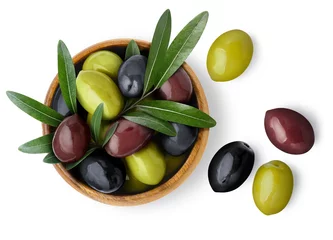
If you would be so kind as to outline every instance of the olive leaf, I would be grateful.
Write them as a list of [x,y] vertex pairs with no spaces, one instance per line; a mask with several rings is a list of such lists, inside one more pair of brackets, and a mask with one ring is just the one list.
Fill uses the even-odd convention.
[[160,67],[162,66],[163,62],[169,43],[171,31],[171,14],[168,8],[162,15],[159,20],[156,26],[151,45],[149,52],[144,81],[144,85],[143,96],[153,87],[155,79],[154,76],[156,76]]
[[216,121],[211,117],[207,114],[196,108],[191,106],[176,102],[164,100],[145,100],[137,105],[136,108],[157,118],[163,119],[163,120],[182,124],[194,127],[203,128],[208,128],[216,126]]
[[45,135],[38,138],[34,139],[19,146],[18,150],[25,153],[30,153],[34,154],[43,153],[47,153],[52,152],[52,142],[54,134],[55,133],[50,133],[52,134]]
[[75,162],[65,164],[65,166],[66,170],[70,170],[77,166],[78,165],[91,154],[96,150],[99,148],[96,146],[95,146],[91,148],[87,150],[87,151],[83,157],[79,160]]
[[137,44],[134,40],[131,40],[128,45],[126,49],[125,56],[125,60],[126,60],[132,56],[136,55],[140,55],[140,50]]
[[53,164],[57,164],[62,162],[55,156],[53,152],[51,152],[49,153],[44,157],[43,161],[44,163]]
[[208,19],[209,13],[206,11],[199,14],[186,25],[179,33],[172,42],[165,55],[165,60],[162,65],[163,67],[159,70],[159,74],[156,78],[155,88],[161,87],[181,66],[190,54],[196,45],[200,38],[206,26]]
[[103,112],[103,108],[104,104],[102,103],[101,102],[95,110],[92,117],[90,126],[93,139],[96,142],[94,143],[98,143],[99,139],[101,123],[102,119]]
[[108,130],[105,136],[104,143],[103,141],[102,147],[104,147],[108,142],[111,138],[115,132],[119,124],[119,122],[115,122]]
[[16,106],[29,115],[34,118],[42,122],[51,126],[56,127],[61,123],[64,118],[64,116],[63,116],[51,108],[31,98],[16,92],[11,91],[7,91],[6,93],[8,97]]
[[143,126],[147,127],[164,134],[170,136],[176,136],[176,132],[173,126],[168,122],[161,119],[159,119],[148,114],[144,112],[137,111],[133,111],[125,114],[123,117],[128,120]]
[[59,83],[64,100],[66,104],[73,114],[77,112],[76,89],[76,77],[74,64],[71,56],[69,52],[67,47],[63,41],[59,40],[58,45],[58,73]]

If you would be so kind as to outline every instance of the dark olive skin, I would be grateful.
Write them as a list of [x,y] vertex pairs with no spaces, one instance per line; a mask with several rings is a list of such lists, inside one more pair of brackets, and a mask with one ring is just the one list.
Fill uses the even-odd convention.
[[58,87],[53,97],[51,104],[51,108],[53,109],[64,116],[68,116],[72,114],[71,113],[65,102],[63,97],[62,94],[60,87]]
[[140,150],[146,145],[153,135],[154,131],[141,125],[135,123],[122,118],[123,119],[118,120],[119,124],[114,134],[104,148],[108,154],[114,157],[120,158],[128,156]]
[[264,123],[266,133],[269,139],[273,145],[282,151],[291,154],[303,154],[309,151],[313,147],[315,140],[315,136],[313,128],[310,122],[301,114],[291,109],[283,108],[275,108],[277,109],[272,109],[266,112]]
[[183,103],[188,103],[190,100],[193,92],[193,88],[191,80],[189,76],[186,71],[182,68],[180,68],[173,74],[174,75],[167,80],[161,87],[162,88],[158,89],[157,94],[160,99],[178,102]]
[[244,142],[240,141],[236,141],[227,144],[220,148],[211,160],[208,171],[208,177],[211,188],[216,192],[229,192],[234,190],[240,187],[246,180],[249,176],[253,168],[255,157],[254,153],[250,146]]
[[195,142],[197,138],[198,133],[198,129],[181,124],[175,123],[171,123],[173,126],[176,132],[176,136],[173,137],[162,134],[160,136],[160,141],[161,145],[165,151],[169,154],[173,156],[178,156],[183,154],[192,147]]
[[134,55],[125,61],[120,67],[118,74],[118,85],[121,92],[125,97],[133,98],[141,96],[143,91],[144,83],[145,72],[146,70],[147,59],[145,56],[139,55]]
[[100,192],[105,193],[112,193],[116,191],[122,187],[125,181],[126,177],[126,171],[125,166],[121,159],[110,157],[104,150],[99,150],[94,152],[85,159],[79,164],[79,171],[82,180],[92,188]]
[[66,163],[70,162],[74,162],[81,159],[86,152],[91,138],[90,131],[88,124],[79,117],[78,113],[73,115],[65,118],[60,124],[57,128],[54,135],[52,143],[53,152],[60,161]]

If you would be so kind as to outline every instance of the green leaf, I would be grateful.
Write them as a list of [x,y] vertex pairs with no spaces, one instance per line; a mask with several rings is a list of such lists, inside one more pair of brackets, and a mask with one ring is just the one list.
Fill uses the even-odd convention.
[[169,43],[171,31],[171,14],[169,9],[163,13],[158,22],[156,26],[151,45],[148,58],[146,70],[145,74],[144,85],[143,95],[149,91],[153,86],[156,82],[155,83],[156,78],[153,76],[157,75],[159,69],[163,64],[165,56]]
[[97,149],[98,149],[98,147],[95,147],[88,149],[84,156],[79,160],[75,162],[65,164],[65,166],[66,170],[70,170],[77,166],[78,165],[86,158],[91,154]]
[[138,98],[128,98],[125,103],[125,105],[123,109],[127,109],[128,108],[132,105],[137,101],[140,99]]
[[73,113],[77,113],[76,89],[76,76],[74,64],[71,56],[64,42],[60,40],[59,39],[58,46],[58,73],[59,83],[64,100],[66,104],[71,111]]
[[216,126],[216,121],[207,114],[194,107],[187,105],[171,101],[161,100],[151,100],[149,101],[144,101],[138,104],[137,107],[138,109],[163,120],[182,124],[194,127],[203,128],[208,128]]
[[53,164],[57,164],[62,162],[55,156],[53,152],[51,152],[45,156],[43,160],[44,163]]
[[102,146],[103,148],[106,145],[115,132],[119,124],[120,123],[116,122],[112,125],[113,126],[109,128],[107,132],[103,143]]
[[126,60],[132,56],[136,55],[140,55],[140,50],[137,44],[134,40],[131,40],[128,45],[126,49],[125,57],[125,61]]
[[133,112],[126,113],[123,117],[128,120],[141,125],[152,129],[156,131],[160,132],[169,136],[176,136],[176,132],[173,126],[168,122],[161,119],[159,119],[148,114],[144,112],[137,111],[133,111]]
[[199,14],[186,25],[179,33],[175,38],[166,52],[165,61],[161,70],[160,68],[159,74],[156,79],[156,83],[155,88],[161,87],[181,66],[190,54],[196,45],[200,38],[206,26],[208,19],[209,14],[206,11]]
[[28,153],[34,153],[32,154],[41,153],[47,153],[52,152],[52,142],[54,134],[55,133],[50,133],[52,134],[45,135],[41,137],[37,138],[25,143],[18,148],[21,152]]
[[16,92],[11,91],[7,91],[6,93],[8,97],[16,106],[29,115],[38,120],[42,122],[51,126],[57,127],[61,122],[64,118],[64,116],[63,116],[54,110],[47,106],[31,98]]
[[97,144],[99,140],[101,121],[102,121],[103,109],[104,104],[102,103],[100,103],[97,108],[96,108],[91,120],[91,124],[90,126],[92,134],[93,139]]

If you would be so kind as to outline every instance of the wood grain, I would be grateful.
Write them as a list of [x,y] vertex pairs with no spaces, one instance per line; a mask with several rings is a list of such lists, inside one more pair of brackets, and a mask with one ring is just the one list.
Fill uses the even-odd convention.
[[[53,165],[62,178],[75,189],[82,194],[95,200],[106,204],[118,206],[131,206],[145,204],[159,199],[174,190],[186,180],[187,178],[193,171],[201,159],[207,143],[209,133],[209,129],[200,129],[199,131],[198,138],[187,160],[174,176],[164,183],[146,192],[133,195],[126,195],[118,196],[110,194],[105,194],[98,192],[77,180],[60,164]],[[73,57],[74,64],[81,62],[90,54],[96,51],[113,47],[126,47],[131,39],[115,39],[98,43],[85,49]],[[208,105],[204,91],[197,76],[188,64],[184,63],[183,67],[190,77],[192,81],[198,104],[198,108],[204,112],[209,113]],[[45,100],[45,105],[50,106],[55,92],[58,86],[58,76],[56,75],[49,88]],[[139,46],[140,50],[149,49],[151,43],[141,40],[135,40]],[[49,134],[51,129],[47,124],[42,124],[43,135]]]

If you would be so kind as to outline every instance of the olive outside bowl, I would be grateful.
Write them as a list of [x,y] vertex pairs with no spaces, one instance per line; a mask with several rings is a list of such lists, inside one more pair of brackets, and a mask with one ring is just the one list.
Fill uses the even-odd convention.
[[[170,178],[166,181],[150,190],[142,193],[130,195],[114,195],[101,193],[91,188],[87,185],[75,178],[70,172],[66,170],[62,164],[55,164],[53,165],[62,178],[75,189],[82,194],[90,198],[103,203],[116,206],[132,206],[144,204],[157,200],[174,190],[186,180],[193,171],[201,159],[207,143],[209,133],[209,129],[199,129],[198,137],[187,159],[180,169]],[[73,61],[77,72],[80,70],[85,59],[92,53],[101,50],[109,50],[117,53],[121,52],[120,55],[122,58],[125,49],[131,39],[112,39],[91,46],[85,49],[73,57]],[[192,82],[197,103],[197,107],[202,111],[209,114],[209,110],[207,100],[203,89],[197,76],[188,64],[184,63],[182,67],[183,67],[190,77]],[[58,75],[56,75],[49,88],[45,99],[45,103],[47,106],[51,106],[52,100],[58,86]],[[149,42],[141,40],[135,40],[142,52],[148,52],[150,46]],[[43,135],[49,134],[51,131],[51,126],[42,123]]]

